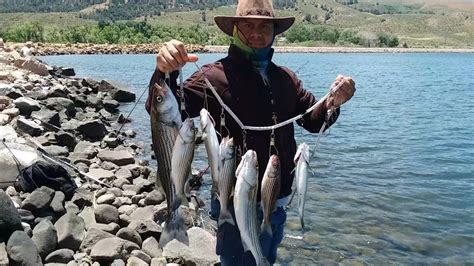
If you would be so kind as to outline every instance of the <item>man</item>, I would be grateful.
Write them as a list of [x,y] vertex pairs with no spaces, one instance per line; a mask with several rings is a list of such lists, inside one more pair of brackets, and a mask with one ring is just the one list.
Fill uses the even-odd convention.
[[[275,17],[271,0],[239,0],[236,16],[216,16],[215,21],[219,28],[233,39],[226,58],[202,67],[203,75],[199,70],[184,82],[184,94],[187,113],[192,117],[198,116],[204,105],[204,97],[207,96],[208,110],[216,122],[216,130],[220,129],[222,108],[207,87],[204,77],[213,85],[223,100],[233,111],[245,125],[260,126],[269,126],[287,120],[305,112],[310,107],[317,102],[314,96],[302,88],[302,83],[295,74],[285,67],[277,66],[271,61],[273,53],[272,46],[275,36],[287,30],[294,22],[294,17]],[[281,162],[281,188],[276,210],[272,214],[271,221],[273,236],[261,236],[261,242],[264,254],[272,265],[276,261],[277,248],[282,240],[286,214],[283,207],[288,203],[294,176],[291,172],[294,167],[293,159],[296,151],[293,123],[275,130],[274,137],[275,145]],[[355,91],[355,85],[351,78],[338,76],[332,86],[333,91],[324,103],[296,123],[311,132],[318,132],[325,121],[330,125],[334,123],[339,113],[338,107],[350,99]],[[179,99],[177,79],[178,69],[188,62],[197,62],[197,56],[186,52],[184,44],[176,39],[164,44],[157,56],[157,67],[150,83],[150,87],[155,83],[163,84],[166,73],[170,73],[169,85]],[[264,131],[251,131],[243,132],[231,116],[224,112],[225,124],[230,133],[222,132],[224,136],[230,134],[241,151],[245,148],[257,151],[259,168],[259,186],[269,158],[269,150],[272,132]],[[255,263],[250,252],[244,252],[237,227],[226,223],[218,229],[216,253],[221,256],[222,265],[251,265]],[[212,216],[218,217],[218,200],[213,199],[211,205]],[[326,115],[331,108],[336,108],[331,116]],[[262,216],[260,209],[259,214],[260,221]],[[149,111],[149,100],[146,107]],[[234,206],[229,206],[232,212]]]

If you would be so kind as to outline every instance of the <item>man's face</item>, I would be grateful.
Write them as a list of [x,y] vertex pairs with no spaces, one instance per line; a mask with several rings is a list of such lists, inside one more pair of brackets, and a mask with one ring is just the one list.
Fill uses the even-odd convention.
[[252,48],[262,48],[266,47],[272,43],[274,31],[274,26],[273,22],[263,19],[245,19],[237,22],[237,26],[240,39],[247,45]]

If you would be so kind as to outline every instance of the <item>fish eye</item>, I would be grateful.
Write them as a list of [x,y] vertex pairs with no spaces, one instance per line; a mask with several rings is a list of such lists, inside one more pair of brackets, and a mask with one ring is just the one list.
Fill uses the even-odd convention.
[[157,96],[156,99],[157,102],[160,103],[163,101],[163,97],[161,96]]

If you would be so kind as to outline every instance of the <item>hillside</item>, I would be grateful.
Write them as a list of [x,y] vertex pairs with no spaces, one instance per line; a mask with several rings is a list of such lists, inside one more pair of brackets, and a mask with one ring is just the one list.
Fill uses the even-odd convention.
[[[278,16],[289,15],[297,17],[297,23],[311,30],[316,28],[333,29],[340,35],[344,32],[350,32],[366,39],[375,38],[381,33],[397,36],[400,45],[405,44],[410,47],[461,47],[465,48],[474,47],[474,4],[471,0],[457,1],[437,0],[431,1],[411,0],[298,0],[274,0]],[[64,2],[73,1],[80,3],[94,3],[87,6],[83,5],[75,11],[68,12],[4,13],[0,15],[0,23],[4,30],[21,25],[27,22],[37,22],[44,27],[67,28],[76,25],[96,25],[98,21],[144,21],[153,26],[189,27],[198,25],[218,38],[223,37],[219,32],[213,21],[215,15],[232,15],[235,11],[235,5],[233,0],[216,0],[210,1],[188,0],[129,0],[125,2],[113,1],[104,5],[106,1],[92,0],[59,0]],[[299,43],[285,43],[286,38],[278,38],[285,45],[325,45],[354,45],[340,42],[334,43],[316,40]],[[6,1],[10,3],[20,0],[0,0],[0,11],[4,10]],[[41,3],[54,2],[58,0],[46,0]]]

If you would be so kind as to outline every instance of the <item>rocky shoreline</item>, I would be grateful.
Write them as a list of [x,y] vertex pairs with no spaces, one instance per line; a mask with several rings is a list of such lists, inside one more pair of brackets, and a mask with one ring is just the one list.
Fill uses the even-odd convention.
[[34,142],[50,155],[74,165],[77,169],[110,186],[110,188],[85,179],[65,166],[78,188],[69,200],[64,192],[43,186],[29,192],[10,186],[0,188],[0,265],[174,265],[178,264],[195,265],[213,265],[219,262],[215,252],[215,233],[211,221],[202,219],[202,200],[193,197],[188,208],[183,209],[185,221],[188,228],[189,246],[174,240],[161,249],[157,243],[162,231],[161,224],[166,218],[166,202],[161,187],[155,189],[156,171],[145,162],[134,159],[143,151],[143,144],[132,141],[136,133],[131,129],[118,133],[114,130],[127,121],[119,111],[120,102],[134,102],[136,94],[107,82],[75,77],[73,68],[53,68],[30,56],[37,46],[31,45],[22,46],[6,44],[0,38],[0,138],[10,145]]
[[[38,43],[29,42],[25,44],[21,43],[10,43],[9,46],[16,50],[23,51],[32,55],[42,56],[51,55],[112,54],[156,54],[159,50],[161,44],[138,44],[134,45],[126,44],[70,44]],[[474,53],[474,48],[401,48],[375,47],[371,48],[363,47],[308,47],[286,46],[275,46],[274,48],[276,53]],[[188,45],[186,50],[195,53],[227,53],[228,46],[192,45]]]

